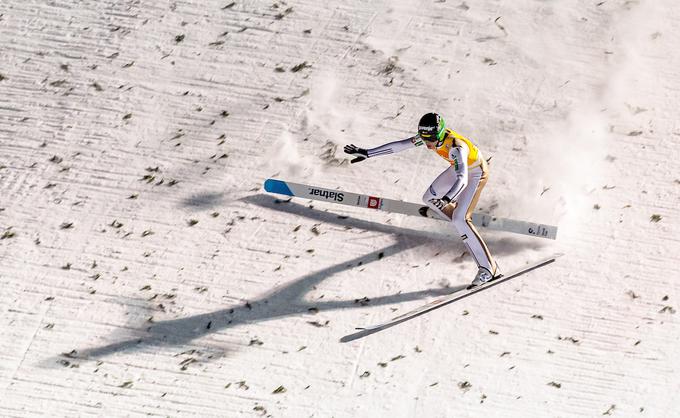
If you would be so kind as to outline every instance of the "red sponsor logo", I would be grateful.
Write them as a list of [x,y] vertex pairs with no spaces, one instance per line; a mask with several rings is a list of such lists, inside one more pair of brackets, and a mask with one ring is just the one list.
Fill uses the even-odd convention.
[[367,207],[369,208],[378,209],[381,207],[382,203],[381,199],[377,197],[369,196],[368,199],[368,203]]

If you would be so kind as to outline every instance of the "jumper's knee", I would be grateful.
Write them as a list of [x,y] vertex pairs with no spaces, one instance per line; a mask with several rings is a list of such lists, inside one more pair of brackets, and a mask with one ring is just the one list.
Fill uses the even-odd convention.
[[455,228],[459,233],[463,234],[463,233],[466,229],[466,225],[465,221],[460,219],[455,216],[455,211],[454,214],[451,220],[452,223]]
[[452,217],[452,221],[458,226],[458,225],[462,226],[467,222],[468,218],[468,217],[465,213],[465,212],[457,208],[457,210],[454,210]]

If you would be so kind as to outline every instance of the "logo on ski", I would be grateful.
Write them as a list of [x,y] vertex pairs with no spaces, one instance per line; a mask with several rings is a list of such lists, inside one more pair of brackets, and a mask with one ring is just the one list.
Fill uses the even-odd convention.
[[368,200],[367,205],[368,208],[376,209],[380,209],[382,206],[382,199],[372,196],[368,196]]
[[533,227],[529,227],[528,231],[529,233],[530,234],[538,236],[547,237],[549,234],[548,230],[544,227],[542,225],[538,225],[535,230]]
[[309,194],[313,196],[319,196],[324,198],[328,200],[332,200],[338,202],[342,202],[344,199],[344,194],[342,193],[325,190],[317,189],[313,188],[309,188]]

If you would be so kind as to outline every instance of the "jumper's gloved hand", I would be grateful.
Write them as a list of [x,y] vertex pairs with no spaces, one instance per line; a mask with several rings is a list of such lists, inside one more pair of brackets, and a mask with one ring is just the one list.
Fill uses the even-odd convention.
[[453,201],[447,196],[445,196],[440,199],[431,199],[430,202],[440,210],[448,219],[452,219],[455,210],[457,206],[458,201]]
[[353,163],[357,163],[362,161],[368,158],[368,153],[366,149],[356,147],[354,144],[349,144],[344,147],[344,152],[353,156],[356,157],[349,162]]
[[446,196],[441,197],[443,198],[437,199],[431,199],[430,202],[436,207],[440,210],[443,211],[446,206],[451,202],[450,198]]

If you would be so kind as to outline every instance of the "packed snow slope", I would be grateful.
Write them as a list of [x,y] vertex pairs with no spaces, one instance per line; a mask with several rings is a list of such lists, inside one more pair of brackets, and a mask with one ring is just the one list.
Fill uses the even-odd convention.
[[[679,306],[680,300],[680,127],[678,122],[680,6],[675,0],[302,1],[212,0],[4,0],[0,10],[0,416],[22,416],[523,417],[676,416],[680,407]],[[417,202],[446,162],[422,148],[350,165],[341,147],[350,142],[366,148],[412,135],[422,113],[439,111],[453,129],[474,140],[490,160],[491,174],[478,210],[500,216],[559,225],[558,240],[552,241],[481,230],[505,272],[556,252],[566,253],[557,263],[383,332],[343,345],[338,340],[358,327],[387,319],[470,282],[476,269],[451,227],[443,223],[301,200],[280,200],[263,192],[262,182],[269,177]]]

